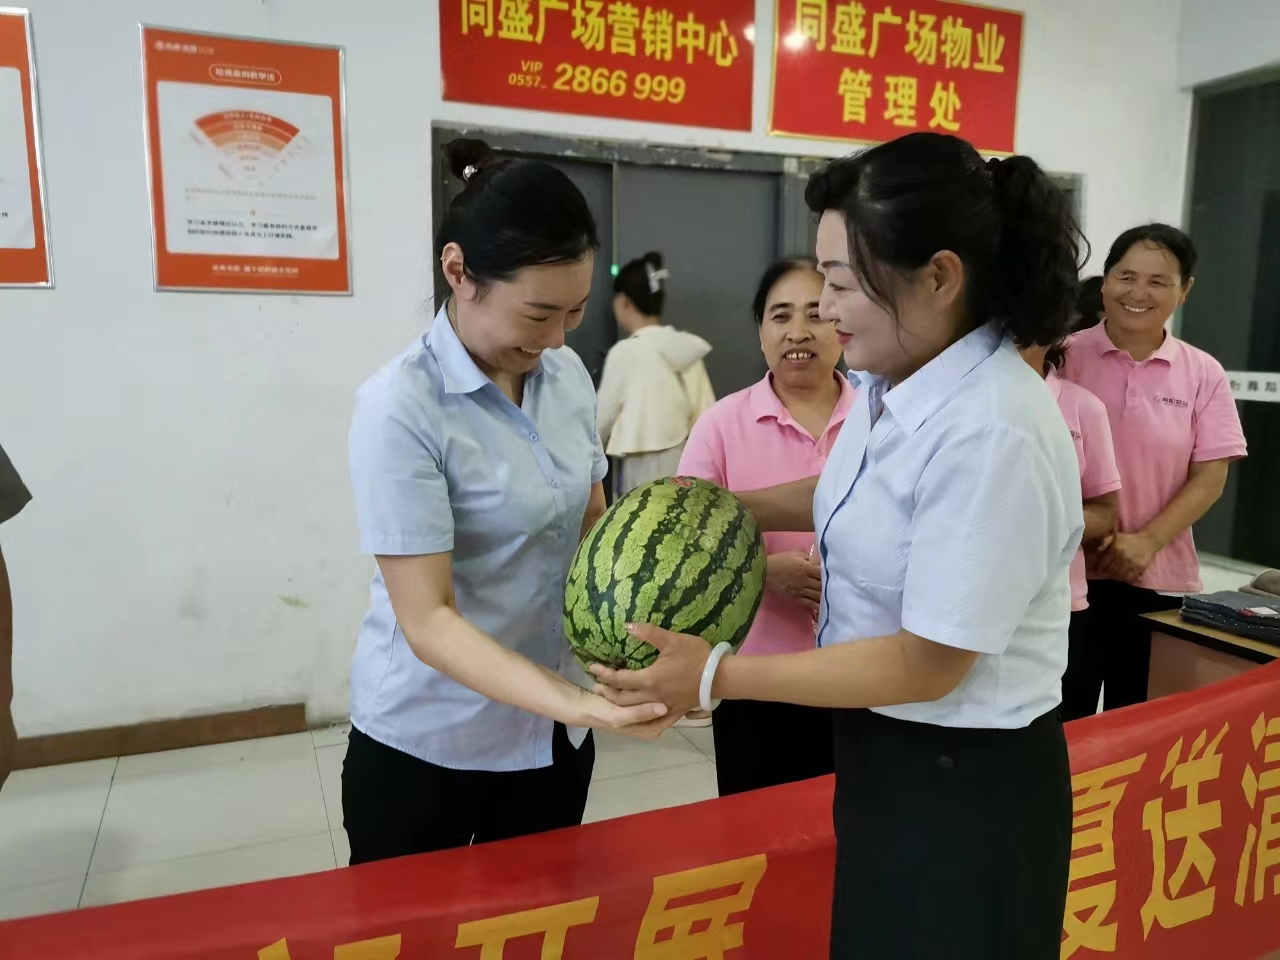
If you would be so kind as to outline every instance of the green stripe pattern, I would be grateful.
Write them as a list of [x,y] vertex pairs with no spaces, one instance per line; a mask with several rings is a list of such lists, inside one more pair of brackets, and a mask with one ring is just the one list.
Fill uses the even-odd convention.
[[564,634],[583,668],[595,662],[617,669],[641,669],[655,662],[658,651],[626,633],[626,623],[652,623],[676,632],[701,636],[712,646],[727,640],[736,650],[745,639],[762,598],[767,557],[758,525],[735,496],[714,484],[697,478],[671,477],[637,487],[616,502],[591,529],[576,553],[567,582],[563,620]]

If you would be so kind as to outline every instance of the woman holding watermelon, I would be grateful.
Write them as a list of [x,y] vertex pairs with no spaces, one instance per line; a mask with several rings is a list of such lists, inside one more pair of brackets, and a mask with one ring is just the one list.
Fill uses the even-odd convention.
[[544,163],[527,160],[496,161],[484,143],[463,140],[445,147],[452,171],[466,184],[444,217],[436,243],[450,296],[425,335],[361,387],[350,432],[350,468],[363,549],[378,559],[352,668],[352,729],[342,776],[342,803],[353,864],[580,824],[595,756],[587,727],[630,728],[666,713],[660,704],[620,707],[579,687],[560,625],[566,575],[581,534],[603,513],[606,464],[597,431],[594,387],[584,365],[564,343],[565,332],[580,324],[592,274],[597,230],[583,196],[564,174]]
[[820,478],[740,495],[765,530],[816,530],[824,584],[817,650],[768,656],[727,657],[701,640],[642,626],[632,631],[662,651],[654,666],[631,674],[595,668],[616,704],[663,700],[675,715],[724,697],[834,708],[837,852],[831,958],[1047,960],[1058,956],[1067,887],[1071,823],[1070,774],[1058,705],[1067,652],[1071,595],[1068,571],[1084,530],[1078,462],[1071,438],[1050,393],[1018,353],[1018,346],[1059,342],[1071,318],[1081,240],[1064,197],[1034,162],[1024,157],[985,161],[962,139],[917,133],[832,163],[810,179],[806,200],[821,219],[816,247],[825,283],[819,312],[834,322],[860,391]]

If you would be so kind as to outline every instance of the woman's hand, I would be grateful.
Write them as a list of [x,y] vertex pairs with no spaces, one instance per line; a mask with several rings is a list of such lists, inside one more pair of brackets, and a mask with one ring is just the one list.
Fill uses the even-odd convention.
[[1154,539],[1143,533],[1116,533],[1107,545],[1096,554],[1097,567],[1100,573],[1110,578],[1132,583],[1140,579],[1152,563],[1160,548]]
[[798,602],[813,614],[817,614],[821,597],[821,567],[818,561],[798,551],[787,551],[768,555],[767,561],[766,586]]
[[635,637],[654,646],[659,652],[659,659],[649,667],[639,671],[615,670],[595,664],[589,670],[600,683],[597,690],[613,704],[623,707],[656,702],[667,705],[668,713],[653,724],[658,733],[686,714],[699,709],[699,690],[703,669],[710,654],[710,648],[706,641],[698,637],[674,633],[648,624],[628,624],[628,631]]
[[594,729],[606,729],[612,732],[635,736],[645,739],[656,739],[670,723],[661,722],[670,713],[664,704],[651,701],[641,702],[630,705],[619,705],[594,692],[583,690],[583,700],[584,724]]

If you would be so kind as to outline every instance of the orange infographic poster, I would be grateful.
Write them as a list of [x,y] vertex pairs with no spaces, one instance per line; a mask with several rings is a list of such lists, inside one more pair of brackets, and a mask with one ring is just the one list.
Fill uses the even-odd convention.
[[0,7],[0,286],[52,286],[53,279],[40,147],[36,77],[30,18],[27,10]]
[[151,191],[156,289],[331,294],[351,294],[351,281],[347,210],[342,48],[181,32],[145,26],[142,31],[148,165]]

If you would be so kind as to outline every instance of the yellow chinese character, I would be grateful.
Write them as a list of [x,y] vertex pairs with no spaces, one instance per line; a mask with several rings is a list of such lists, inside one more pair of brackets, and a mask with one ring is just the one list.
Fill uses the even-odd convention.
[[720,20],[719,30],[710,37],[708,44],[707,52],[718,66],[725,67],[731,66],[738,56],[738,48],[735,38],[728,28],[725,20]]
[[861,70],[855,71],[847,68],[842,71],[839,83],[838,91],[843,100],[843,123],[865,123],[867,118],[866,104],[872,93],[871,86],[872,78],[870,74]]
[[472,27],[478,28],[485,37],[492,37],[494,28],[493,13],[493,0],[462,0],[462,34],[467,35]]
[[575,26],[572,35],[572,39],[579,39],[586,50],[603,51],[606,37],[606,21],[603,12],[603,0],[575,0],[573,14]]
[[948,69],[970,67],[973,33],[972,29],[964,25],[962,18],[949,16],[944,19],[941,36],[945,65]]
[[645,56],[670,61],[673,55],[674,35],[674,17],[667,9],[654,10],[646,7],[642,27],[642,36]]
[[[744,944],[743,922],[728,923],[729,916],[749,910],[756,889],[767,868],[767,855],[759,855],[654,878],[652,896],[637,937],[634,960],[725,960],[726,952],[740,948]],[[729,887],[739,888],[732,895],[671,907],[672,901],[720,890]],[[695,925],[702,927],[698,932],[692,931]]]
[[501,0],[498,16],[499,24],[498,36],[503,39],[516,40],[541,44],[545,36],[546,16],[549,10],[569,11],[568,0],[539,0],[538,24],[536,34],[532,30],[533,25],[532,0]]
[[813,40],[817,50],[821,51],[826,49],[827,11],[827,0],[796,0],[796,30],[799,35]]
[[[402,940],[400,934],[336,946],[333,952],[334,960],[397,960],[401,952]],[[286,940],[281,940],[258,951],[258,960],[290,960],[290,954]],[[276,272],[270,268],[262,267],[259,272]]]
[[[1073,803],[1073,829],[1069,878],[1072,883],[1112,873],[1115,869],[1114,822],[1115,814],[1127,786],[1124,781],[1141,770],[1147,755],[1143,755],[1076,775],[1072,779]],[[1115,902],[1116,881],[1112,879],[1071,890],[1068,895],[1063,927],[1065,935],[1060,952],[1060,960],[1066,960],[1081,948],[1100,952],[1114,952],[1117,934],[1117,923],[1105,923]],[[1078,856],[1079,851],[1090,851]]]
[[634,56],[636,52],[636,34],[641,22],[638,9],[630,3],[620,2],[609,5],[608,19],[611,30],[610,49],[613,54]]
[[859,2],[848,2],[836,6],[832,30],[832,52],[860,56],[866,55],[865,43],[867,32],[865,25],[866,9]]
[[978,45],[978,62],[974,65],[974,70],[997,73],[1004,73],[1004,66],[999,62],[1005,46],[1005,38],[1000,35],[995,23],[987,23],[977,41]]
[[687,63],[693,64],[695,51],[706,51],[706,26],[697,21],[694,15],[691,11],[685,19],[677,23],[675,44],[677,49],[686,49]]
[[885,78],[886,84],[885,99],[887,104],[883,119],[892,120],[895,126],[916,127],[917,85],[917,78],[907,76],[889,76]]
[[569,927],[593,923],[599,903],[599,896],[498,917],[464,923],[459,925],[454,949],[481,946],[480,960],[501,960],[507,941],[542,933],[541,960],[561,960]]
[[[1200,786],[1219,777],[1222,757],[1216,752],[1230,725],[1225,723],[1214,739],[1206,748],[1207,731],[1202,731],[1192,745],[1187,760],[1180,760],[1184,741],[1180,738],[1169,752],[1161,779],[1161,784],[1172,775],[1171,788],[1186,791],[1186,807],[1164,814],[1164,798],[1149,799],[1143,809],[1143,828],[1151,834],[1153,853],[1152,891],[1141,909],[1145,939],[1156,921],[1167,930],[1208,916],[1213,912],[1216,888],[1209,883],[1217,859],[1202,835],[1222,826],[1221,801],[1203,802],[1200,798]],[[1186,840],[1178,866],[1166,881],[1166,843],[1178,840]],[[1187,896],[1178,897],[1194,866],[1205,888]]]
[[[1258,826],[1249,824],[1237,876],[1235,902],[1240,905],[1245,904],[1250,862],[1256,845],[1256,862],[1253,874],[1253,902],[1259,902],[1267,896],[1266,881],[1267,871],[1280,865],[1280,716],[1268,719],[1261,713],[1250,730],[1255,751],[1260,752],[1264,767],[1260,775],[1254,771],[1252,764],[1247,765],[1242,780],[1242,786],[1250,808],[1257,810],[1259,795],[1263,794]],[[1280,897],[1280,872],[1272,877],[1271,895]]]
[[908,37],[905,52],[914,56],[918,63],[931,65],[936,64],[938,51],[938,35],[935,29],[937,16],[928,14],[917,14],[913,9],[907,25]]
[[900,16],[894,14],[891,6],[886,6],[882,12],[873,15],[872,34],[872,41],[869,53],[869,57],[875,57],[879,45],[880,31],[881,24],[900,25],[904,22]]
[[952,80],[944,87],[941,81],[937,81],[930,102],[930,106],[933,111],[933,116],[929,124],[930,128],[940,127],[954,133],[960,129],[960,124],[955,115],[962,105],[961,101],[955,90],[955,85]]

